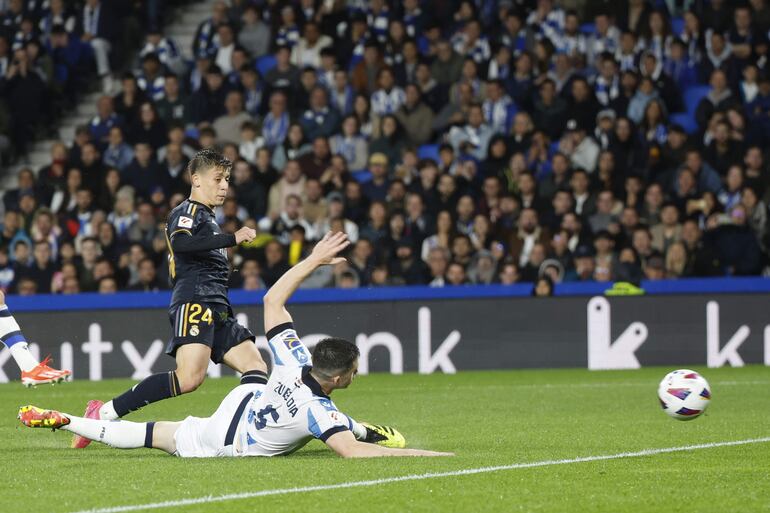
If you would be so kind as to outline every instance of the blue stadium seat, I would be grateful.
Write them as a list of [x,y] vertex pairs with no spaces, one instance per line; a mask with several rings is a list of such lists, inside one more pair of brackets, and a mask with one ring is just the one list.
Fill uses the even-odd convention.
[[689,87],[685,90],[683,95],[686,107],[686,112],[693,117],[700,101],[711,91],[711,87],[707,85],[698,85]]
[[695,133],[698,129],[697,123],[695,121],[694,115],[687,113],[673,113],[669,119],[670,123],[674,124],[678,124],[682,126],[685,131],[689,134]]
[[513,124],[514,118],[518,111],[518,107],[515,103],[511,103],[507,108],[506,127],[506,132],[510,132]]
[[356,181],[360,183],[365,183],[371,181],[372,177],[371,172],[367,170],[360,171],[354,171],[350,173]]
[[256,67],[262,78],[272,69],[276,66],[276,59],[274,55],[270,54],[261,57],[257,59],[256,63]]
[[596,31],[595,24],[596,23],[590,22],[587,23],[584,23],[580,25],[580,31],[585,34],[592,34]]
[[198,128],[194,127],[190,127],[192,128],[187,128],[185,132],[185,135],[187,138],[196,139],[196,141],[199,137],[199,132]]
[[559,145],[560,141],[556,139],[556,141],[551,142],[549,148],[549,156],[552,156],[551,157],[556,154],[559,150]]
[[672,31],[675,36],[680,36],[684,29],[684,19],[681,17],[675,17],[671,19],[671,25]]
[[417,155],[419,159],[431,159],[439,163],[439,144],[426,144],[419,147],[417,151]]

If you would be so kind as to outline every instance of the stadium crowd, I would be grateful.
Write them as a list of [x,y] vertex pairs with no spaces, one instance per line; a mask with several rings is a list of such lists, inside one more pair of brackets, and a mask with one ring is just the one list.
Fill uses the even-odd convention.
[[231,193],[216,217],[226,232],[247,225],[258,230],[257,240],[230,250],[233,287],[253,290],[270,286],[288,267],[299,261],[326,230],[345,230],[353,242],[347,264],[317,272],[303,287],[362,287],[401,284],[448,285],[535,282],[543,295],[560,281],[631,281],[682,277],[762,274],[768,265],[767,204],[770,194],[766,149],[770,140],[770,7],[767,0],[734,1],[468,0],[338,0],[287,2],[235,0],[215,3],[210,17],[198,26],[189,63],[158,23],[150,23],[134,70],[114,78],[107,54],[118,43],[107,34],[113,2],[89,0],[70,12],[68,2],[5,0],[0,41],[0,85],[7,108],[12,144],[23,145],[34,123],[35,96],[47,80],[73,95],[79,86],[78,65],[95,69],[105,93],[97,102],[98,115],[71,140],[53,145],[50,166],[19,172],[17,189],[5,191],[0,239],[0,287],[20,294],[162,289],[168,287],[164,222],[168,212],[188,195],[190,181],[184,165],[197,149],[217,145],[233,163]]

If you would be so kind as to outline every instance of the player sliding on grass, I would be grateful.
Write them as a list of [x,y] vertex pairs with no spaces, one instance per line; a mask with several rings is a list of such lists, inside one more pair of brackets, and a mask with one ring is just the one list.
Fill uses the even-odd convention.
[[187,417],[183,422],[158,422],[140,423],[80,418],[56,411],[27,406],[20,409],[18,416],[22,423],[30,427],[60,428],[118,448],[152,447],[183,457],[252,456],[272,456],[289,454],[299,449],[314,437],[322,441],[342,457],[411,456],[440,456],[452,454],[402,448],[405,443],[403,437],[391,428],[358,423],[338,410],[329,396],[334,390],[348,387],[357,373],[359,350],[354,344],[339,338],[327,338],[318,343],[311,358],[307,348],[299,339],[285,304],[303,280],[321,265],[335,264],[343,260],[336,255],[349,244],[346,234],[330,232],[317,244],[309,257],[286,272],[264,296],[264,326],[276,365],[269,380],[260,375],[242,376],[240,385],[228,394],[213,415],[207,418]]
[[22,333],[18,324],[5,303],[5,294],[0,290],[0,340],[9,350],[21,372],[22,383],[27,387],[42,384],[52,384],[66,381],[71,375],[71,371],[54,369],[48,366],[50,358],[46,358],[43,362],[39,362],[30,351],[26,339]]
[[[229,268],[226,249],[257,237],[255,230],[244,226],[234,234],[223,233],[215,220],[213,208],[222,205],[227,194],[232,163],[215,150],[205,149],[196,154],[188,165],[192,185],[190,197],[171,211],[165,231],[169,254],[169,271],[173,284],[173,289],[169,315],[174,332],[165,352],[176,359],[177,367],[175,371],[156,374],[148,377],[127,391],[104,404],[100,401],[89,401],[84,417],[106,420],[118,419],[149,404],[196,390],[205,379],[209,360],[226,365],[246,376],[266,377],[267,367],[255,345],[255,334],[235,321],[228,297]],[[91,443],[88,439],[75,436],[72,442],[73,447],[82,448]]]

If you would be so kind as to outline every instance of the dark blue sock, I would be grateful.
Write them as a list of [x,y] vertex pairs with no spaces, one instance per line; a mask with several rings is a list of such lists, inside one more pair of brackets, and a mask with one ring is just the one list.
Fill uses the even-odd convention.
[[118,416],[122,417],[129,413],[152,403],[165,399],[177,396],[181,393],[178,380],[174,371],[170,372],[157,374],[148,377],[121,395],[113,398],[113,406]]
[[144,446],[147,448],[153,448],[152,441],[155,422],[148,422],[146,425],[146,432]]
[[240,385],[247,384],[267,384],[268,379],[266,373],[262,371],[258,370],[251,370],[253,371],[248,371],[242,374],[240,381]]

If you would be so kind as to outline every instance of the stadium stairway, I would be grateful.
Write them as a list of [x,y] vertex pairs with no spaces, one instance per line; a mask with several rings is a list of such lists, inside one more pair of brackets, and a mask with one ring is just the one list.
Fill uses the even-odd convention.
[[[213,5],[216,0],[203,0],[173,9],[168,19],[172,22],[165,27],[165,34],[173,39],[187,61],[192,61],[192,45],[198,24],[211,15]],[[21,168],[29,167],[36,173],[43,167],[50,164],[50,149],[57,139],[38,140],[32,145],[28,155],[15,165],[6,167],[2,172],[2,177],[0,181],[0,189],[8,189],[16,186],[16,175]],[[58,125],[59,140],[69,143],[74,140],[75,132],[77,126],[89,123],[96,114],[96,103],[102,92],[94,92],[83,95],[75,109],[63,116]],[[115,83],[118,88],[113,94],[119,92],[120,83],[117,79]]]

